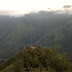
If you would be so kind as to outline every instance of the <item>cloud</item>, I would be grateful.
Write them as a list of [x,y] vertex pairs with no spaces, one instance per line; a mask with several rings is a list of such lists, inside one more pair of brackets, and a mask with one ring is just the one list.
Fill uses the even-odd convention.
[[22,13],[21,13],[18,11],[14,11],[4,10],[0,10],[0,15],[6,15],[15,16],[19,16],[24,14]]
[[71,8],[72,6],[72,5],[67,5],[63,6],[63,8]]
[[9,14],[10,16],[10,14],[16,12],[14,11],[3,10],[0,10],[0,14],[5,15]]

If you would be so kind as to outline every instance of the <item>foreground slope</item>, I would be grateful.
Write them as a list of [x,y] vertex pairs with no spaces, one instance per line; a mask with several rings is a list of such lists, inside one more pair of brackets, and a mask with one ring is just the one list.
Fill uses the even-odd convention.
[[41,49],[43,48],[35,48],[33,49],[28,47],[24,49],[20,52],[15,55],[4,62],[5,63],[0,64],[0,72],[29,72],[27,71],[34,72],[72,72],[72,68],[71,70],[72,67],[72,64],[71,63],[67,58],[65,55],[61,54],[54,50],[49,48]]

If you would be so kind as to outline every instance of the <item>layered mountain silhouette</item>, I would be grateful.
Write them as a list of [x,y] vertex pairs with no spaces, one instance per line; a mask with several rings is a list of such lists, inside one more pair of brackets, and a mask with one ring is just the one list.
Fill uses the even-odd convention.
[[[55,40],[61,41],[60,42],[60,43],[65,50],[66,51],[71,53],[72,51],[71,47],[72,47],[71,43],[72,41],[72,15],[68,14],[58,14],[54,12],[50,12],[40,11],[39,13],[35,13],[25,14],[24,16],[20,17],[13,17],[6,16],[0,19],[0,28],[1,26],[0,31],[0,58],[7,58],[13,55],[24,48],[26,46],[35,46],[50,47],[52,46]],[[7,17],[8,17],[8,21],[7,18]],[[2,23],[1,21],[2,19]]]

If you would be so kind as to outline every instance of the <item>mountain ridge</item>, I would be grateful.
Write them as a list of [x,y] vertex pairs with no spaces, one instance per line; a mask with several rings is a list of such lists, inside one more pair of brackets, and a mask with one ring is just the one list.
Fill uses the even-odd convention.
[[[25,16],[21,17],[19,17],[15,19],[10,23],[9,23],[11,26],[3,32],[0,36],[0,58],[7,58],[13,55],[18,52],[24,48],[24,46],[32,46],[30,45],[35,46],[50,47],[52,47],[50,46],[54,44],[52,43],[56,40],[60,40],[59,41],[61,40],[61,43],[65,43],[66,41],[63,42],[62,39],[64,38],[61,36],[68,36],[66,35],[65,35],[66,33],[67,32],[67,35],[68,33],[71,37],[71,30],[72,26],[71,26],[72,24],[71,19],[72,21],[72,16],[67,14],[56,14],[48,12],[40,11],[42,12],[31,14],[26,14]],[[65,45],[67,44],[63,45],[61,44],[64,48],[65,50]],[[68,28],[68,24],[69,26],[71,28]],[[65,31],[63,30],[65,27]],[[71,50],[71,48],[69,45],[68,48],[69,46]],[[69,30],[67,31],[66,29],[67,29]],[[70,38],[68,37],[67,37],[68,39]],[[65,34],[63,34],[64,32]],[[67,24],[67,27],[66,26]]]

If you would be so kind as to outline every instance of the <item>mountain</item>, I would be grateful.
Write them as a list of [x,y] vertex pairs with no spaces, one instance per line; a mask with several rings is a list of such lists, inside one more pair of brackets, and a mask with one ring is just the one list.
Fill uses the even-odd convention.
[[[72,32],[71,34],[72,24],[71,26],[72,20],[72,15],[66,14],[58,14],[54,12],[50,12],[40,11],[39,13],[35,13],[25,14],[24,16],[15,18],[16,17],[8,17],[9,19],[5,22],[8,22],[6,26],[4,24],[4,26],[9,28],[6,29],[4,31],[4,28],[0,36],[0,58],[7,58],[13,55],[21,50],[26,46],[38,46],[47,47],[51,47],[53,44],[55,40],[59,40],[61,45],[62,45],[64,49],[65,49],[69,48],[67,49],[71,51],[68,52],[71,52],[72,51],[71,48],[72,46],[68,44],[71,44],[71,38],[72,40],[71,36]],[[1,19],[5,21],[7,18],[4,20],[5,19]],[[9,25],[11,26],[8,27],[8,24]],[[68,39],[70,40],[67,40]],[[66,43],[67,42],[69,43]]]
[[13,24],[15,24],[16,21],[17,23],[17,19],[14,17],[12,17],[4,15],[0,15],[0,35],[4,32],[8,30]]
[[72,72],[72,65],[70,60],[63,54],[61,54],[54,50],[50,48],[43,48],[45,49],[39,48],[33,48],[35,49],[28,47],[26,48],[25,48],[21,51],[15,55],[8,59],[4,62],[0,64],[0,72],[67,72],[65,71],[70,72]]
[[[72,41],[72,21],[69,21],[68,23],[55,28],[53,31],[49,31],[51,32],[45,35],[47,36],[43,35],[45,36],[43,37],[38,41],[35,43],[38,47],[38,45],[41,46],[48,47],[52,47],[53,46],[55,41],[56,41],[56,39],[61,46],[62,51],[61,49],[61,51],[65,52],[72,57],[72,43],[71,45]],[[31,45],[33,45],[32,43]]]

